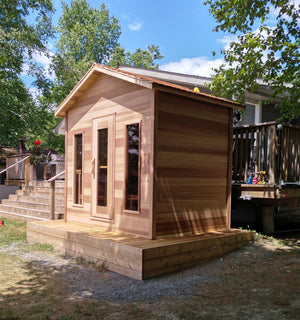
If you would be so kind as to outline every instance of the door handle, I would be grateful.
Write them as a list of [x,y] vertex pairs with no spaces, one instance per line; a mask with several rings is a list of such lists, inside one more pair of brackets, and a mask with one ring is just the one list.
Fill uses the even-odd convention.
[[90,170],[93,176],[94,179],[95,175],[95,158],[93,158],[93,160],[91,162],[91,169]]

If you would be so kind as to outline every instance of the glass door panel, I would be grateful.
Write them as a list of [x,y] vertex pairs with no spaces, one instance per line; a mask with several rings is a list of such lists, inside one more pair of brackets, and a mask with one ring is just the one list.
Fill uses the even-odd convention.
[[108,116],[93,120],[93,127],[92,172],[92,216],[107,219],[112,219],[113,179],[113,159],[114,141],[113,137],[114,127],[114,116]]

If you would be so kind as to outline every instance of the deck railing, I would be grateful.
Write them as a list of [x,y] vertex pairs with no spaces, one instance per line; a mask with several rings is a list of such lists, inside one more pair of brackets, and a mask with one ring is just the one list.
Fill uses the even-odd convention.
[[29,173],[30,167],[30,155],[26,155],[28,156],[20,156],[9,158],[7,158],[7,166],[4,170],[0,171],[0,175],[1,174],[6,172],[6,179],[16,179],[16,178],[25,180],[25,184],[27,185],[30,179],[30,171]]
[[232,180],[237,183],[246,183],[249,177],[253,177],[259,172],[266,172],[266,179],[268,184],[275,184],[300,181],[300,127],[274,122],[270,122],[257,125],[250,125],[233,128],[233,157]]

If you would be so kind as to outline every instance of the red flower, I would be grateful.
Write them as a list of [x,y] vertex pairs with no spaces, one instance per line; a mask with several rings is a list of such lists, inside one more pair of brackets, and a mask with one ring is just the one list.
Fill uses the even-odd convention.
[[35,146],[36,144],[36,146],[41,144],[41,141],[40,140],[36,140],[34,143]]

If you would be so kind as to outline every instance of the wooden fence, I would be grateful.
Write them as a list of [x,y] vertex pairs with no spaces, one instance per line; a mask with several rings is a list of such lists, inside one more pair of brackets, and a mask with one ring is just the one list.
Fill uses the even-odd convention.
[[249,177],[254,176],[259,172],[266,171],[267,184],[277,184],[281,182],[300,182],[300,127],[274,122],[270,122],[257,125],[250,125],[233,128],[233,157],[232,180],[237,183],[246,183]]

